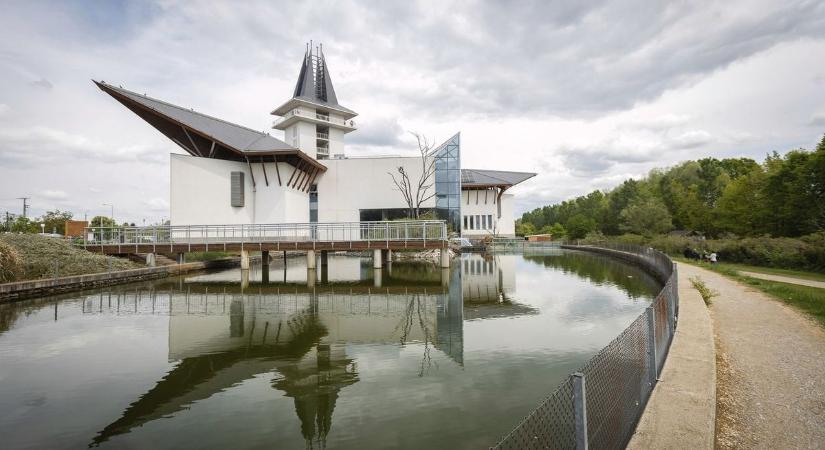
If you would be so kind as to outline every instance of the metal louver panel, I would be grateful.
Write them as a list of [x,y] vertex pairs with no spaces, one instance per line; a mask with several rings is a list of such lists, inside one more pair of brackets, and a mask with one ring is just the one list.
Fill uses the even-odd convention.
[[244,172],[231,172],[231,207],[244,207]]

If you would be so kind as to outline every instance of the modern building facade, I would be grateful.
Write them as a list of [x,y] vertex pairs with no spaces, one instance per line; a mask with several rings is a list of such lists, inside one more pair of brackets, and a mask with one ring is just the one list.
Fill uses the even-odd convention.
[[272,127],[283,132],[282,139],[102,82],[95,82],[99,87],[180,146],[188,155],[172,154],[170,166],[170,215],[172,225],[344,222],[397,219],[410,216],[408,203],[391,176],[402,170],[415,183],[426,173],[424,184],[430,187],[422,196],[421,209],[447,221],[450,230],[470,238],[514,235],[513,196],[504,191],[536,175],[532,173],[465,169],[461,165],[461,141],[459,132],[423,157],[348,157],[345,152],[344,135],[356,131],[355,112],[339,104],[322,48],[307,48],[292,97],[270,113],[277,118]]

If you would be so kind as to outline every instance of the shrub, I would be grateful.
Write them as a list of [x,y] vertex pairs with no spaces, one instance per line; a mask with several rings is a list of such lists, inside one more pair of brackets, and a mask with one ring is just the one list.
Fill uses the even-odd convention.
[[14,248],[2,241],[0,241],[0,283],[4,283],[16,281],[20,279],[23,273],[23,267],[22,262],[18,253]]

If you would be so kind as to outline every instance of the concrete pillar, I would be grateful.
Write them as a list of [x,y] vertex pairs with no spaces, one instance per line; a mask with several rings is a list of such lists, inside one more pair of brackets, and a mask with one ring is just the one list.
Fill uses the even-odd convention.
[[149,267],[155,267],[156,265],[156,255],[152,253],[150,253],[146,255],[146,265]]
[[248,270],[241,270],[241,287],[242,291],[249,287],[250,277],[250,271]]
[[328,265],[328,251],[321,251],[321,266],[324,267]]
[[316,269],[316,255],[314,250],[308,250],[306,255],[307,259],[307,269]]
[[383,250],[381,251],[382,255],[382,262],[385,263],[389,262],[390,260],[391,254],[391,250],[387,249],[388,250]]
[[382,270],[379,268],[373,269],[374,285],[376,287],[381,287],[382,285]]
[[450,269],[448,268],[442,268],[441,271],[441,283],[442,287],[447,288],[449,287],[450,279]]
[[382,267],[382,251],[379,249],[374,249],[373,252],[373,268],[376,269],[381,269]]
[[315,268],[309,268],[311,269],[307,269],[307,285],[309,288],[313,288],[315,286],[317,277],[317,272]]
[[185,262],[185,253],[182,252],[177,254],[177,263],[180,264],[184,264]]
[[240,254],[240,266],[241,270],[249,270],[250,266],[249,255],[249,251],[243,250],[242,250]]
[[443,268],[448,268],[450,267],[450,263],[449,250],[448,248],[442,248],[440,251],[440,267]]

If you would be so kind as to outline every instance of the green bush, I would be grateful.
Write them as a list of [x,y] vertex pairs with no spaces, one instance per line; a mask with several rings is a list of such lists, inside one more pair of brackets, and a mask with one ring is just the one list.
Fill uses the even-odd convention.
[[0,240],[0,283],[14,282],[20,279],[23,273],[23,266],[18,252],[11,246]]

